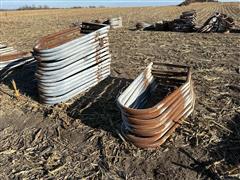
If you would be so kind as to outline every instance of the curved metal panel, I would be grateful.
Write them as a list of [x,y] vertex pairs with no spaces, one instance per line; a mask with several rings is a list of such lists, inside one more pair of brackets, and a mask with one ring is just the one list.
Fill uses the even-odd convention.
[[36,74],[36,78],[38,79],[38,86],[40,99],[43,103],[50,104],[57,104],[68,100],[78,94],[94,86],[110,74],[110,70],[111,56],[109,50],[109,43],[108,36],[109,26],[100,24],[90,23],[84,23],[81,27],[76,27],[61,31],[47,36],[40,39],[34,48],[35,57],[38,61],[38,66]]
[[[186,66],[158,63],[150,63],[147,67],[129,86],[118,98],[117,103],[120,110],[123,122],[122,125],[122,133],[126,139],[135,145],[142,148],[151,148],[160,146],[175,130],[181,123],[182,119],[187,117],[193,112],[195,101],[195,97],[193,89],[193,81],[192,83],[190,68]],[[166,96],[159,102],[150,107],[146,106],[148,99],[152,96],[154,91],[157,91],[157,87],[162,78],[162,80],[166,80],[166,85],[170,85],[174,82],[183,82],[179,87],[172,90],[171,93]],[[166,71],[159,69],[161,66],[171,70]],[[153,69],[153,65],[158,67],[158,69]]]

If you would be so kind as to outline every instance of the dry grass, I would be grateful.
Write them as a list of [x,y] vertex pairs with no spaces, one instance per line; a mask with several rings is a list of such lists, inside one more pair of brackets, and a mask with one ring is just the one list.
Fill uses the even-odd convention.
[[[136,32],[128,30],[138,21],[154,22],[178,17],[182,11],[195,8],[198,12],[198,22],[202,23],[207,17],[217,11],[226,13],[234,17],[238,25],[240,22],[239,3],[210,3],[206,4],[195,4],[185,7],[163,7],[131,8],[48,10],[12,12],[0,12],[1,20],[0,41],[4,41],[15,47],[24,50],[30,50],[39,37],[69,26],[72,22],[89,20],[114,16],[123,16],[124,29],[110,31],[110,45],[112,56],[112,76],[87,92],[72,99],[66,103],[50,107],[39,104],[34,74],[35,70],[31,65],[21,68],[11,74],[0,85],[0,169],[1,179],[28,178],[52,178],[113,179],[195,179],[199,178],[226,179],[232,177],[239,177],[240,170],[239,166],[240,130],[239,121],[240,117],[239,87],[240,77],[238,72],[240,40],[238,34],[208,34],[160,32]],[[136,148],[127,142],[123,141],[119,132],[121,120],[120,113],[115,103],[116,98],[150,61],[181,63],[191,65],[193,69],[193,76],[197,98],[196,108],[192,116],[186,119],[184,123],[170,139],[162,146],[154,150],[144,150]],[[21,94],[21,101],[14,98],[14,89],[10,82],[14,79]]]
[[[1,26],[0,33],[0,42],[5,41],[16,47],[26,50],[31,50],[35,42],[41,37],[46,34],[54,32],[67,27],[73,22],[80,21],[87,21],[95,19],[111,17],[122,16],[124,21],[125,28],[133,26],[139,21],[155,22],[161,20],[170,20],[179,16],[181,12],[186,10],[195,9],[198,11],[198,22],[203,23],[205,19],[216,11],[224,12],[232,16],[239,22],[240,17],[239,16],[239,3],[234,3],[224,4],[220,3],[216,4],[216,3],[203,4],[195,3],[194,5],[183,7],[172,6],[168,7],[158,7],[136,8],[123,8],[119,9],[115,8],[97,9],[70,9],[48,10],[31,10],[27,11],[5,12],[0,12],[0,22]],[[150,12],[149,14],[145,14],[144,12]]]

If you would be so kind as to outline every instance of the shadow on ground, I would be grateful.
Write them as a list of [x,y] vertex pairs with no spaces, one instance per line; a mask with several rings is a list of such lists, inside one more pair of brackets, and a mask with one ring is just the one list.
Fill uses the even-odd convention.
[[236,113],[233,117],[229,122],[227,126],[227,127],[231,132],[232,133],[223,136],[221,141],[212,147],[211,150],[212,150],[211,155],[218,163],[216,165],[216,171],[224,177],[224,179],[236,179],[240,180],[240,113]]
[[113,136],[117,137],[117,132],[115,131],[120,129],[121,119],[121,115],[116,103],[117,98],[119,94],[121,94],[131,82],[132,80],[125,79],[121,78],[112,77],[108,77],[97,85],[89,90],[88,92],[77,100],[69,107],[67,111],[69,116],[76,119],[80,119],[84,124],[93,128],[99,128],[111,133]]
[[223,136],[220,142],[209,147],[210,154],[209,155],[209,160],[205,161],[202,161],[198,159],[194,158],[194,154],[191,153],[184,149],[180,148],[179,153],[187,157],[192,163],[188,164],[184,164],[176,162],[172,162],[177,166],[182,167],[182,168],[197,172],[197,173],[202,179],[223,180],[221,179],[232,180],[240,180],[240,115],[238,112],[229,122],[227,128],[232,133]]
[[214,162],[214,160],[202,161],[195,158],[194,159],[194,155],[186,150],[181,148],[179,148],[179,153],[181,154],[190,160],[191,163],[189,164],[184,164],[176,162],[171,162],[175,165],[179,167],[193,171],[197,173],[198,175],[198,180],[201,176],[201,179],[208,180],[208,179],[217,180],[221,180],[221,179],[217,173],[210,168],[209,168]]
[[[85,124],[93,128],[99,128],[111,133],[115,136],[116,134],[116,128],[119,132],[121,123],[121,116],[119,108],[117,106],[117,99],[120,94],[128,87],[132,80],[120,78],[113,77],[109,77],[101,82],[99,84],[92,88],[85,94],[76,101],[68,109],[68,115],[75,119],[79,119]],[[148,108],[152,107],[161,101],[165,97],[169,94],[169,92],[175,89],[171,86],[167,86],[166,78],[162,78],[156,77],[156,81],[159,83],[155,90],[152,92],[150,87],[136,99],[130,106],[130,107],[137,102],[141,102],[143,97],[148,96],[147,101],[143,101],[145,102],[138,108]],[[170,84],[178,86],[180,84],[174,83]]]
[[31,62],[33,63],[25,64],[25,65],[11,70],[7,69],[3,69],[1,72],[0,76],[1,81],[8,86],[9,86],[10,89],[13,89],[12,80],[14,80],[16,84],[17,88],[20,92],[20,93],[30,97],[34,100],[37,101],[38,99],[37,80],[35,78],[36,66],[36,62]]

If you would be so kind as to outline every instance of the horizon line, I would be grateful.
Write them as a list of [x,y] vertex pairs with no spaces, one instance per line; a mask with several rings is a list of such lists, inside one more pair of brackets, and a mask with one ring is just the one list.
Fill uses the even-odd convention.
[[[25,7],[32,7],[38,9],[36,8],[47,6],[46,10],[47,9],[61,9],[82,8],[111,8],[132,7],[148,7],[169,6],[176,6],[184,2],[184,0],[171,0],[165,1],[167,0],[161,1],[151,0],[147,1],[125,0],[115,0],[111,1],[101,0],[98,1],[94,0],[83,1],[73,0],[55,0],[51,1],[47,0],[38,0],[26,1],[6,0],[0,0],[0,10],[18,10]],[[227,0],[223,1],[224,0],[216,2],[214,3],[240,3],[240,1],[238,0]],[[196,3],[212,3],[210,2],[193,2]],[[56,2],[60,2],[65,4],[56,4]],[[75,4],[75,2],[81,3],[79,4]],[[105,5],[104,2],[108,2]],[[123,2],[127,4],[122,4]],[[18,2],[17,4],[14,2]],[[133,2],[137,2],[136,4]],[[12,6],[9,4],[13,4]]]

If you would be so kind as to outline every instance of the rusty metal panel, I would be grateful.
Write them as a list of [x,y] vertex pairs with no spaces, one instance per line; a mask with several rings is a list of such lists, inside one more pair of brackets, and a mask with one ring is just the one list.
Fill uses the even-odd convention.
[[[193,89],[193,83],[191,77],[190,67],[170,64],[154,63],[150,63],[146,69],[140,74],[118,98],[117,103],[120,109],[123,122],[122,125],[122,133],[126,139],[138,147],[145,148],[151,148],[160,146],[175,130],[181,123],[182,119],[187,117],[193,112],[195,101],[195,97]],[[154,104],[155,105],[147,106],[147,105],[151,96],[154,96],[154,99],[157,99],[153,92],[158,91],[158,87],[161,82],[165,82],[165,86],[173,87],[171,93],[169,93],[162,99]],[[161,67],[165,67],[171,70],[165,71],[161,70]],[[152,69],[155,65],[158,69]]]
[[92,23],[82,23],[81,27],[75,27],[50,35],[46,36],[39,40],[34,48],[35,56],[38,62],[36,77],[38,81],[38,87],[40,99],[43,103],[50,104],[55,104],[67,101],[68,100],[78,94],[94,86],[110,74],[110,70],[111,56],[109,50],[109,46],[108,33],[110,26],[102,24]]
[[12,69],[25,64],[26,63],[31,62],[29,61],[34,61],[34,59],[31,53],[27,52],[25,52],[19,51],[13,48],[14,47],[9,47],[5,44],[4,43],[0,43],[0,71],[1,75],[5,72],[6,72]]
[[[1,74],[4,71],[10,70],[14,68],[25,64],[26,63],[31,62],[29,61],[34,61],[34,59],[31,53],[27,52],[18,51],[13,49],[14,48],[9,48],[8,47],[9,51],[1,51],[0,54],[0,68]],[[6,45],[5,48],[1,48],[0,50],[8,49]]]

